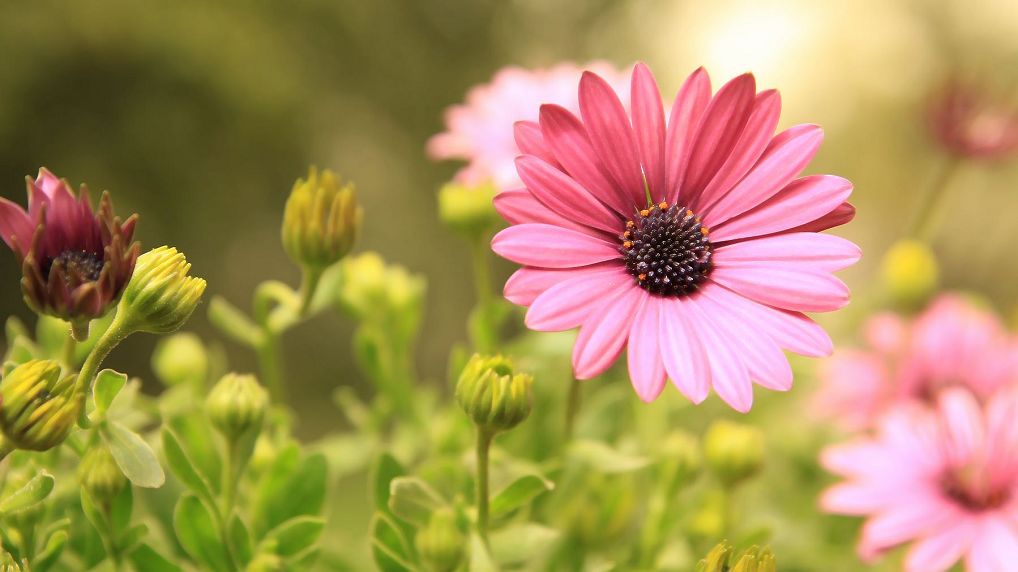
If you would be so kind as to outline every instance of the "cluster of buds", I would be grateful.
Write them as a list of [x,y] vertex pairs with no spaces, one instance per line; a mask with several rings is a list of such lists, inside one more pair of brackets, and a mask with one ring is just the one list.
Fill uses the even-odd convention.
[[286,203],[281,235],[284,248],[292,260],[302,267],[319,271],[335,263],[348,254],[352,248],[359,231],[363,214],[357,203],[353,184],[341,184],[337,176],[330,170],[324,170],[320,173],[312,166],[306,180],[300,179],[296,182]]
[[187,275],[191,266],[184,255],[172,247],[162,246],[139,256],[134,275],[125,290],[119,306],[117,319],[125,331],[136,331],[160,334],[170,333],[180,328],[194,311],[206,287],[205,280]]
[[704,438],[704,455],[711,470],[726,487],[731,487],[753,476],[761,469],[764,459],[764,436],[761,430],[755,427],[722,420],[714,423],[708,430]]
[[17,448],[38,451],[48,450],[62,443],[78,419],[84,403],[84,394],[75,390],[75,375],[62,375],[60,364],[49,360],[32,360],[16,367],[0,383],[0,426],[6,439]]
[[531,411],[533,402],[532,387],[533,377],[527,374],[514,373],[511,361],[502,356],[487,357],[475,354],[468,362],[460,375],[455,392],[457,402],[478,427],[492,434],[510,430],[528,417]]
[[768,548],[751,547],[740,555],[736,557],[734,548],[728,544],[723,542],[713,548],[704,559],[699,562],[696,572],[776,572],[776,561],[772,551]]
[[208,395],[205,406],[207,414],[215,428],[228,440],[234,441],[251,431],[261,427],[269,402],[268,394],[254,376],[230,373],[220,379]]

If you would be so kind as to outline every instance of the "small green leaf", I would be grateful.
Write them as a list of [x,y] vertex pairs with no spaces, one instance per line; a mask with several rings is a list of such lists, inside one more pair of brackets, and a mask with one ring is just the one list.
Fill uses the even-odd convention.
[[294,556],[314,545],[324,528],[325,521],[321,518],[305,516],[301,516],[289,520],[281,524],[268,533],[264,541],[275,542],[275,553],[286,558]]
[[516,480],[496,495],[490,506],[490,514],[493,519],[501,518],[528,504],[540,494],[554,489],[554,483],[536,475],[526,475]]
[[94,383],[93,395],[97,414],[103,415],[109,408],[114,399],[127,382],[127,376],[110,369],[105,369],[99,372]]
[[374,500],[376,509],[385,513],[389,513],[390,484],[392,480],[405,474],[405,470],[402,466],[393,456],[388,453],[381,453],[373,466],[371,479],[372,485],[372,493]]
[[390,493],[388,505],[392,513],[399,518],[418,527],[424,526],[428,521],[430,514],[447,503],[428,483],[417,477],[396,477],[390,483]]
[[124,486],[113,501],[110,514],[114,532],[119,536],[126,531],[130,523],[131,516],[133,509],[133,492],[131,486]]
[[229,530],[230,548],[236,559],[242,566],[246,566],[253,558],[253,550],[251,537],[247,526],[238,514],[234,514],[231,519],[229,525]]
[[59,559],[67,543],[68,537],[68,533],[62,529],[53,533],[46,541],[45,548],[32,560],[32,570],[35,572],[47,572]]
[[208,315],[209,321],[221,331],[236,342],[252,347],[257,347],[261,341],[261,330],[247,316],[224,298],[215,295],[209,305]]
[[120,540],[120,548],[125,551],[129,551],[135,547],[148,533],[148,526],[142,523],[131,527],[123,536]]
[[213,434],[213,428],[204,416],[192,416],[181,416],[171,419],[169,423],[181,445],[195,465],[196,470],[207,479],[211,489],[214,493],[222,479],[222,458],[215,439],[210,439],[209,435]]
[[157,552],[147,544],[141,544],[138,548],[129,553],[129,558],[136,570],[147,572],[181,572],[182,569]]
[[299,460],[300,450],[293,444],[281,453],[259,487],[256,506],[255,530],[259,535],[296,516],[313,515],[320,514],[325,499],[327,478],[327,463],[321,454],[308,455],[301,463]]
[[525,566],[549,553],[560,535],[559,531],[536,523],[522,523],[501,529],[491,533],[490,541],[493,557],[501,566],[517,569],[530,569],[534,566]]
[[398,525],[386,513],[376,512],[370,526],[372,551],[375,563],[382,572],[409,572],[415,570],[413,553],[405,535]]
[[35,505],[46,499],[53,489],[55,482],[53,476],[44,472],[37,475],[19,489],[6,497],[0,501],[0,514],[9,514]]
[[165,474],[153,450],[140,436],[119,423],[111,422],[104,425],[105,429],[104,433],[107,443],[114,458],[126,477],[137,486],[147,488],[157,488],[163,485],[165,481]]
[[210,485],[204,476],[199,473],[195,465],[181,446],[179,441],[169,428],[162,430],[162,439],[163,449],[170,470],[182,483],[201,498],[210,503],[213,499],[213,495]]
[[587,440],[577,440],[570,446],[569,454],[574,460],[587,465],[596,471],[607,474],[623,473],[636,471],[646,467],[650,461],[644,457],[623,453],[602,442]]
[[191,557],[215,571],[226,571],[231,569],[229,556],[219,537],[211,511],[203,502],[193,495],[185,495],[178,501],[173,518],[174,529],[178,539],[185,550]]

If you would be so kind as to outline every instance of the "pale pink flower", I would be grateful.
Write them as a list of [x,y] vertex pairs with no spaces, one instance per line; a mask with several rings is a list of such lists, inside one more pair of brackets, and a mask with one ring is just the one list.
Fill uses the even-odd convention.
[[1018,104],[995,97],[981,86],[956,80],[952,80],[946,84],[934,100],[929,113],[929,123],[931,131],[945,150],[959,157],[993,160],[1012,156],[1018,148]]
[[684,395],[699,404],[712,388],[737,411],[749,411],[753,399],[752,380],[770,389],[789,390],[793,375],[782,349],[810,356],[828,355],[832,347],[827,333],[803,313],[837,310],[848,302],[849,290],[833,273],[859,260],[859,248],[842,238],[817,233],[852,219],[853,208],[845,202],[853,187],[847,180],[826,174],[796,178],[816,153],[823,135],[816,125],[799,125],[774,136],[780,105],[777,91],[757,92],[752,74],[733,79],[712,96],[709,78],[703,69],[694,72],[679,91],[666,123],[663,101],[649,68],[639,63],[631,80],[631,115],[606,80],[586,72],[579,83],[580,118],[559,105],[542,105],[538,122],[518,123],[515,136],[524,155],[515,162],[526,188],[504,191],[494,200],[499,213],[513,225],[496,235],[491,245],[497,254],[523,265],[506,283],[505,295],[511,302],[528,307],[526,325],[538,331],[558,331],[581,327],[573,352],[574,375],[585,380],[604,372],[627,346],[630,379],[641,400],[652,401],[661,393],[669,376]]
[[937,299],[911,325],[894,315],[882,314],[868,320],[865,334],[868,348],[863,350],[840,350],[821,366],[822,388],[817,395],[816,410],[825,418],[833,417],[844,428],[856,430],[870,426],[885,410],[902,402],[933,403],[941,390],[962,385],[982,399],[1016,379],[1015,369],[1018,365],[1018,345],[995,314],[970,302],[959,294],[944,294]]
[[825,511],[867,517],[858,547],[859,555],[870,562],[887,550],[911,542],[904,561],[906,572],[943,572],[962,559],[969,572],[1013,572],[1018,562],[1018,423],[1018,393],[1012,388],[999,392],[982,404],[969,392],[958,387],[941,393],[935,408],[901,406],[882,417],[876,437],[827,448],[820,457],[824,467],[848,480],[827,489],[820,502]]
[[504,68],[495,74],[490,83],[473,87],[467,94],[465,103],[450,107],[445,114],[446,131],[432,137],[427,144],[428,155],[434,159],[455,159],[467,161],[467,165],[458,171],[455,178],[460,183],[472,185],[492,183],[500,190],[522,186],[514,164],[514,158],[520,153],[513,136],[513,126],[518,121],[537,121],[540,105],[547,103],[557,104],[578,113],[576,86],[584,69],[590,69],[604,77],[614,86],[625,87],[629,78],[608,63],[594,62],[582,68],[568,63],[562,63],[550,68],[530,70],[514,66]]

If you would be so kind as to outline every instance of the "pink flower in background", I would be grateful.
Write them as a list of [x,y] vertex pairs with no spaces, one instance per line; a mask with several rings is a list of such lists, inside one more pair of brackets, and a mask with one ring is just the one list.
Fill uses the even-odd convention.
[[869,348],[865,350],[840,350],[821,366],[822,389],[817,396],[817,411],[826,418],[833,417],[846,429],[857,430],[869,426],[887,409],[901,402],[933,403],[940,392],[953,386],[963,386],[980,398],[985,398],[1008,383],[1018,380],[1018,340],[1008,333],[996,315],[973,304],[960,295],[941,295],[912,325],[892,315],[884,314],[871,318],[866,327],[866,338]]
[[905,561],[906,572],[943,572],[962,559],[970,572],[1012,572],[1018,559],[1018,423],[1018,393],[1012,388],[997,393],[981,405],[970,392],[957,388],[941,393],[935,409],[903,406],[882,417],[876,437],[825,449],[820,460],[826,468],[848,480],[825,491],[820,503],[826,512],[868,517],[858,548],[861,558],[870,562],[886,550],[911,542]]
[[584,68],[593,70],[615,86],[622,87],[626,85],[628,78],[609,64],[597,62],[582,68],[565,62],[548,69],[527,70],[519,67],[506,67],[499,71],[488,84],[476,86],[468,92],[465,103],[448,108],[445,117],[447,131],[432,137],[428,143],[428,155],[434,159],[457,159],[467,161],[467,165],[458,171],[455,179],[461,183],[475,185],[491,182],[500,190],[522,186],[514,164],[514,158],[520,153],[513,136],[513,126],[519,120],[537,120],[540,106],[546,103],[559,104],[574,112],[579,111],[575,88]]
[[934,100],[929,112],[929,123],[931,131],[943,147],[949,152],[962,157],[981,159],[999,159],[1014,153],[1018,148],[1018,105],[994,99],[977,86],[951,80],[941,91]]
[[713,95],[706,71],[696,70],[680,89],[666,121],[662,99],[650,70],[640,63],[632,73],[630,114],[607,80],[586,72],[579,83],[580,118],[560,105],[542,105],[538,122],[518,123],[515,136],[523,155],[515,162],[526,188],[504,191],[495,200],[497,211],[513,225],[499,233],[491,244],[497,254],[523,265],[505,284],[506,298],[527,307],[526,326],[543,332],[581,328],[573,352],[574,375],[583,380],[604,373],[627,347],[630,378],[641,400],[652,401],[661,393],[668,377],[692,402],[703,402],[712,387],[732,407],[745,413],[753,404],[752,380],[774,390],[789,390],[793,375],[782,349],[810,356],[828,355],[832,343],[824,331],[802,312],[830,312],[848,303],[849,289],[832,273],[858,261],[860,249],[842,238],[817,233],[851,220],[854,210],[845,202],[853,187],[847,180],[826,174],[797,178],[817,151],[823,135],[816,125],[798,125],[774,136],[781,106],[776,90],[757,92],[752,74],[736,77]]

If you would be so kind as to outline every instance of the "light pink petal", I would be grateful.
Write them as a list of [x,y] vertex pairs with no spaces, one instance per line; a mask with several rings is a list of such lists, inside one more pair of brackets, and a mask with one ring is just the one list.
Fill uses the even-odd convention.
[[697,208],[706,210],[743,178],[760,157],[772,139],[780,114],[781,103],[779,93],[774,90],[768,90],[757,95],[752,111],[731,153],[704,189]]
[[0,236],[7,245],[13,249],[16,242],[23,252],[30,247],[33,231],[33,223],[23,208],[5,198],[0,198]]
[[967,389],[955,388],[942,392],[939,401],[939,408],[944,424],[946,441],[944,445],[954,466],[961,466],[968,463],[983,447],[986,438],[984,419],[980,406],[976,399]]
[[899,464],[897,459],[894,459],[893,452],[876,440],[859,438],[853,441],[824,448],[820,455],[820,463],[826,470],[839,475],[866,479],[868,486],[873,479],[867,477],[882,476],[890,466],[890,463]]
[[1018,386],[1013,385],[998,391],[989,401],[986,408],[987,445],[986,452],[987,458],[995,460],[989,467],[989,480],[991,486],[1014,486],[1015,476],[1018,472],[1018,425],[1015,421],[1018,417]]
[[492,248],[495,253],[514,262],[521,264],[546,268],[572,268],[585,266],[619,258],[617,247],[613,244],[578,231],[547,224],[519,224],[500,231],[492,240]]
[[562,331],[571,329],[580,325],[592,311],[597,309],[602,298],[613,292],[627,290],[631,285],[633,280],[621,265],[601,267],[598,271],[579,273],[552,286],[536,297],[526,314],[525,322],[528,328],[538,331]]
[[555,156],[566,172],[596,197],[621,215],[627,217],[632,216],[638,205],[642,206],[646,202],[633,203],[628,193],[620,191],[615,183],[611,181],[590,142],[584,126],[572,113],[559,105],[543,105],[540,110],[540,124],[545,140],[554,152]]
[[711,383],[710,366],[706,352],[687,315],[686,301],[682,299],[662,300],[659,310],[660,314],[659,335],[663,362],[669,377],[678,390],[692,402],[698,404],[705,400],[710,390]]
[[618,357],[627,341],[627,335],[639,305],[648,293],[637,286],[631,285],[626,289],[622,289],[614,295],[606,296],[599,307],[589,315],[582,325],[574,346],[572,360],[574,375],[579,379],[590,379],[606,371]]
[[612,88],[604,79],[590,72],[584,72],[580,82],[579,97],[581,115],[590,137],[590,142],[613,179],[636,205],[645,205],[646,201],[643,176],[636,141],[625,108]]
[[61,191],[68,192],[64,184],[61,180],[45,167],[41,167],[35,180],[35,185],[48,197],[52,199]]
[[789,129],[775,137],[759,161],[739,183],[708,209],[699,212],[708,226],[717,226],[765,202],[779,192],[806,167],[818,150],[823,137],[823,131],[816,125],[801,125]]
[[712,294],[723,299],[725,304],[745,315],[749,321],[757,325],[758,329],[765,330],[783,348],[798,354],[813,357],[823,357],[831,354],[833,350],[833,343],[822,327],[808,317],[800,313],[783,310],[756,302],[720,286],[715,293],[712,289]]
[[962,519],[950,526],[913,544],[906,556],[904,567],[906,572],[944,572],[953,566],[971,546],[975,530],[974,524],[968,519]]
[[609,234],[620,234],[623,228],[623,222],[611,211],[591,195],[572,178],[535,156],[524,155],[516,159],[517,170],[521,179],[536,198],[550,209],[562,217]]
[[829,273],[820,270],[810,271],[762,262],[756,265],[718,266],[713,269],[710,276],[711,280],[760,303],[793,311],[810,312],[825,312],[840,309],[849,303],[849,289],[843,282]]
[[539,124],[534,121],[519,121],[514,124],[514,135],[517,146],[522,154],[533,155],[558,168],[560,166],[548,144],[545,141]]
[[614,271],[619,267],[615,264],[610,262],[579,268],[557,269],[551,269],[527,267],[520,268],[511,275],[505,284],[503,293],[507,300],[517,305],[524,306],[530,306],[537,296],[552,286],[570,278],[586,275],[594,275]]
[[826,512],[843,515],[866,516],[875,512],[899,500],[902,494],[901,489],[896,486],[882,486],[869,482],[862,483],[849,481],[837,484],[825,490],[820,497],[820,506]]
[[535,223],[540,224],[546,224],[568,228],[600,238],[604,238],[603,234],[589,227],[564,218],[551,210],[534,196],[528,188],[505,190],[496,195],[493,201],[493,205],[502,218],[514,225]]
[[830,215],[840,207],[852,192],[853,186],[848,180],[830,175],[815,175],[797,179],[766,201],[754,208],[744,213],[710,229],[712,240],[718,242],[765,235],[787,230],[816,222]]
[[967,569],[971,571],[986,572],[1013,572],[1018,562],[1018,531],[1014,522],[1009,522],[1003,518],[988,515],[982,519],[979,525],[979,531],[974,536],[971,548],[966,559]]
[[641,400],[648,403],[653,401],[661,394],[666,382],[666,374],[662,360],[659,338],[659,327],[660,305],[666,302],[647,294],[642,306],[638,311],[630,330],[628,345],[628,369],[632,384]]
[[835,272],[857,263],[862,253],[858,246],[847,240],[836,236],[814,233],[792,233],[772,236],[737,242],[720,247],[714,250],[713,262],[717,268],[739,268],[747,266],[756,266],[768,263],[776,267],[806,271]]
[[860,545],[861,552],[875,555],[887,549],[917,538],[948,528],[963,515],[951,505],[927,489],[901,489],[898,501],[889,508],[869,519],[863,527]]
[[707,73],[701,66],[688,77],[677,94],[669,116],[666,137],[666,183],[669,190],[667,200],[672,203],[687,201],[686,197],[680,197],[680,190],[686,178],[689,160],[698,130],[706,109],[711,99],[711,84]]
[[867,345],[878,352],[889,355],[893,354],[901,350],[910,333],[904,319],[900,315],[890,312],[883,312],[872,315],[867,319],[863,329],[863,335]]
[[791,229],[787,232],[820,232],[849,223],[855,218],[856,210],[852,204],[845,202],[840,205],[833,211],[813,221]]
[[631,89],[632,119],[634,131],[638,142],[641,159],[652,199],[656,202],[665,200],[668,195],[665,185],[665,123],[662,99],[657,83],[652,73],[644,63],[637,63],[632,74]]
[[701,298],[691,297],[686,305],[690,310],[691,322],[697,326],[697,332],[707,353],[711,368],[712,385],[719,397],[737,411],[745,413],[752,409],[753,397],[753,387],[746,367],[741,357],[735,350],[736,345],[733,341],[731,335],[718,325]]

